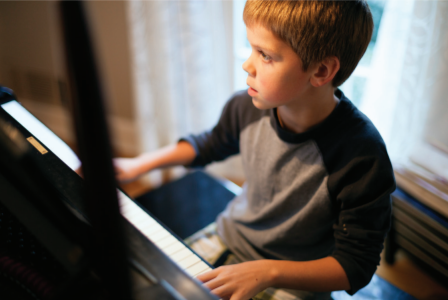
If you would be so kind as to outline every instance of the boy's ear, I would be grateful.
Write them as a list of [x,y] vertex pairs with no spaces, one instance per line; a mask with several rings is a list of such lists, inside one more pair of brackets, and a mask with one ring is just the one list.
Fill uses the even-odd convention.
[[339,70],[340,68],[340,64],[339,60],[336,56],[332,56],[326,58],[321,62],[315,65],[315,70],[310,79],[311,84],[315,87],[319,87],[324,85],[329,82],[331,82]]

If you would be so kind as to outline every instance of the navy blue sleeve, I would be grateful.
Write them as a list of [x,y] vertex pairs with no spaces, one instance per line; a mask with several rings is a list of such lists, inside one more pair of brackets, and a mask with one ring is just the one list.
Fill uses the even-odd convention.
[[247,92],[243,91],[234,94],[224,107],[219,121],[215,127],[211,130],[198,135],[190,135],[181,139],[190,143],[194,148],[197,154],[190,167],[202,167],[214,161],[220,161],[232,155],[238,154],[240,150],[239,145],[239,136],[241,131],[245,124],[250,121],[250,117],[248,118],[247,112],[248,108],[252,109],[253,106],[248,97]]
[[395,184],[391,167],[387,167],[378,157],[370,156],[361,156],[354,159],[330,178],[329,181],[336,199],[336,206],[339,211],[339,216],[336,224],[334,224],[335,249],[332,255],[343,267],[349,280],[351,288],[348,294],[353,294],[369,283],[380,261],[380,254],[382,250],[385,237],[390,227],[391,217],[391,200],[390,195],[395,189]]
[[341,120],[341,124],[331,132],[328,132],[327,138],[319,146],[323,154],[326,167],[329,173],[328,182],[328,189],[338,218],[333,226],[335,242],[335,249],[332,255],[341,265],[346,272],[351,288],[348,292],[351,295],[369,283],[379,263],[385,237],[390,228],[391,218],[391,194],[395,189],[395,181],[391,164],[383,141],[373,124],[361,113],[355,109],[354,113],[357,117],[358,123],[343,124],[345,120]]

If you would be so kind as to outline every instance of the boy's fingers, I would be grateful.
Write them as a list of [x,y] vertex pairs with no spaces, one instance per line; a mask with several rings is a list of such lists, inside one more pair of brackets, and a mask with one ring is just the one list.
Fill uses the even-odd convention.
[[216,277],[215,272],[217,270],[214,270],[207,272],[196,277],[198,280],[204,283],[211,280],[212,279]]
[[213,291],[219,287],[223,286],[226,283],[222,281],[224,280],[220,280],[217,278],[213,278],[215,279],[210,280],[203,284],[204,286]]
[[[230,290],[228,286],[224,285],[222,285],[216,288],[212,289],[212,294],[213,294],[221,298],[227,297],[229,296],[233,297],[234,296],[233,293],[235,291]],[[230,299],[232,299],[231,297]]]

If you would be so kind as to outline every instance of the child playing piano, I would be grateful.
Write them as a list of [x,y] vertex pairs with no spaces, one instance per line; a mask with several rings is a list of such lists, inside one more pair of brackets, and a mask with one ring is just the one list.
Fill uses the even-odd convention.
[[[129,181],[153,169],[175,165],[200,166],[241,153],[246,179],[242,194],[236,197],[218,217],[215,223],[196,235],[190,240],[192,247],[212,263],[223,253],[231,253],[225,265],[197,277],[215,294],[224,299],[330,299],[330,291],[345,290],[352,295],[369,282],[379,262],[384,238],[390,226],[390,194],[395,188],[393,173],[384,143],[372,123],[337,89],[350,75],[363,55],[370,41],[373,25],[371,13],[365,1],[257,1],[247,1],[244,11],[244,18],[252,54],[243,65],[247,78],[248,90],[234,94],[226,105],[216,126],[209,132],[185,137],[174,145],[130,159],[115,159],[118,180]],[[206,239],[215,244],[213,253],[201,253],[200,245]]]

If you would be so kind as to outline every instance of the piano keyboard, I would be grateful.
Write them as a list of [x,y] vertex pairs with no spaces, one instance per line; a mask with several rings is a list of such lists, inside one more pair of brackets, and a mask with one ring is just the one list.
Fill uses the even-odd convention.
[[212,270],[199,256],[181,242],[142,209],[133,201],[120,191],[118,195],[121,214],[145,236],[150,240],[183,270],[192,277],[196,277],[201,274],[206,272]]

